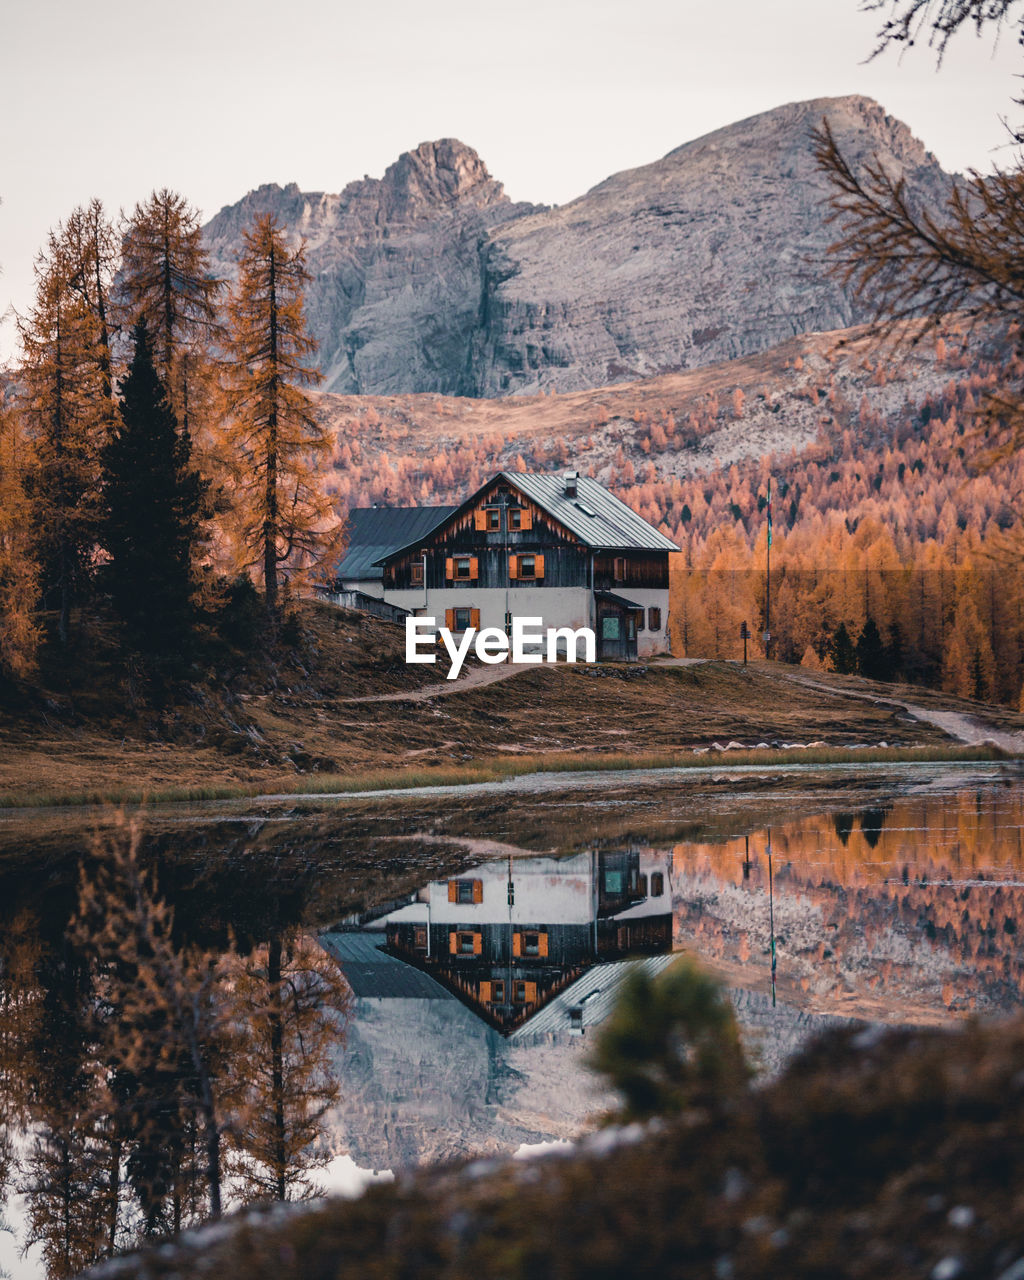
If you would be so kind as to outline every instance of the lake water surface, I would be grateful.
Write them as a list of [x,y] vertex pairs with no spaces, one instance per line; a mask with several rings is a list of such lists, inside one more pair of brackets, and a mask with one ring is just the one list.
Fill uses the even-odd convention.
[[[136,895],[129,903],[100,846],[128,847],[108,815],[11,814],[0,823],[0,1198],[12,1233],[0,1232],[0,1264],[17,1276],[69,1275],[112,1248],[201,1219],[208,1211],[211,1116],[227,1204],[282,1188],[292,1196],[356,1170],[380,1171],[446,1158],[499,1153],[580,1134],[613,1101],[586,1067],[586,1055],[630,964],[663,971],[684,949],[695,951],[729,986],[751,1052],[763,1071],[777,1070],[806,1037],[837,1019],[933,1023],[1019,1011],[1024,990],[1024,777],[1010,766],[924,767],[745,776],[719,769],[698,780],[607,778],[594,788],[363,801],[258,803],[146,814],[138,841]],[[179,988],[194,999],[193,1046],[209,1067],[196,1076],[172,993]],[[149,893],[150,935],[138,923],[140,892]],[[118,924],[100,939],[96,904]]]

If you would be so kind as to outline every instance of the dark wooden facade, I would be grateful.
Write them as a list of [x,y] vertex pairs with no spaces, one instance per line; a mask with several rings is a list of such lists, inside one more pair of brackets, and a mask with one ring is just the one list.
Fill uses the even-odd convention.
[[[595,552],[553,517],[498,476],[481,493],[474,506],[442,524],[415,548],[397,556],[384,567],[385,589],[439,589],[456,586],[483,588],[526,587],[574,587],[601,590],[638,588],[669,589],[668,552],[636,550],[613,553]],[[517,576],[513,560],[520,556],[543,557],[543,574],[532,578]],[[474,576],[462,578],[451,574],[451,559],[468,556],[474,560]],[[497,527],[487,527],[496,520]]]

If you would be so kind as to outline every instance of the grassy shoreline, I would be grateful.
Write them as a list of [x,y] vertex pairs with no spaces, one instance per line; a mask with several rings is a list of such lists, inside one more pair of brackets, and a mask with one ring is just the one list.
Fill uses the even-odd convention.
[[64,792],[54,791],[13,792],[0,796],[0,810],[211,802],[244,799],[270,795],[304,796],[355,795],[382,791],[499,782],[532,774],[565,774],[641,770],[692,769],[745,766],[769,769],[792,764],[829,766],[849,764],[1013,762],[1024,758],[988,744],[908,747],[840,747],[667,752],[663,751],[600,753],[561,752],[506,755],[457,765],[374,768],[339,774],[311,774],[254,782],[219,783],[207,785],[177,784],[149,787],[96,787]]

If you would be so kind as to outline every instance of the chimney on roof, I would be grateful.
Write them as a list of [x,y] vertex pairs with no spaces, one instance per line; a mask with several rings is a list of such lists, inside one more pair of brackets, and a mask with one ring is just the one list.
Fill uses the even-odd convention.
[[574,470],[569,470],[564,473],[564,492],[566,497],[575,498],[577,494],[578,478],[578,472]]

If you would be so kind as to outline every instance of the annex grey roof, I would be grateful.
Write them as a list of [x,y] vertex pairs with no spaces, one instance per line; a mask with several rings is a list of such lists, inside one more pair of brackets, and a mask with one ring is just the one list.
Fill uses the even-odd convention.
[[584,475],[578,475],[575,496],[565,494],[564,473],[528,473],[502,472],[503,477],[558,520],[588,546],[609,550],[679,550],[676,544],[658,531],[597,481]]
[[575,496],[565,494],[564,473],[522,473],[506,471],[491,479],[458,507],[450,508],[429,528],[380,554],[377,565],[399,552],[407,552],[447,518],[472,504],[482,490],[498,479],[503,479],[549,513],[587,545],[596,549],[678,551],[678,546],[656,529],[598,482],[587,476],[578,476]]
[[386,937],[382,931],[346,931],[330,931],[320,935],[319,942],[338,963],[356,998],[454,999],[447,991],[426,974],[379,949]]
[[372,508],[356,508],[349,511],[347,519],[348,544],[334,576],[344,580],[380,580],[383,572],[377,563],[396,550],[421,539],[458,508],[452,506],[410,508],[380,507]]

